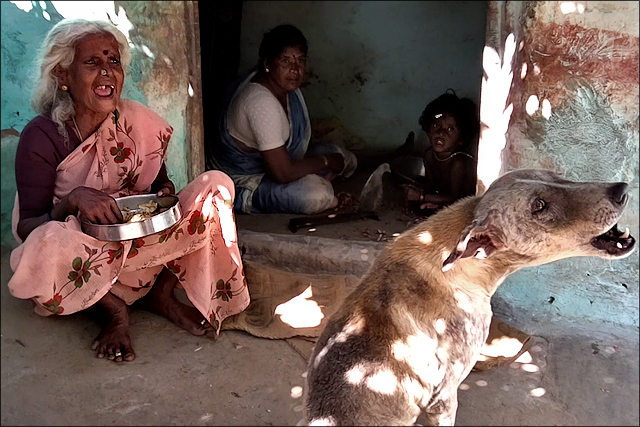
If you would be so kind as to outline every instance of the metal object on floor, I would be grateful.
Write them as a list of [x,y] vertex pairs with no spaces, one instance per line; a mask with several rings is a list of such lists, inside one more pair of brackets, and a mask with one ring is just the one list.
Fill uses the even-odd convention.
[[181,219],[182,215],[178,197],[174,195],[168,195],[159,197],[154,194],[128,196],[115,199],[120,209],[128,208],[133,211],[138,210],[140,205],[153,200],[158,204],[159,213],[141,221],[117,224],[103,225],[91,223],[87,218],[80,216],[81,225],[84,232],[99,240],[106,241],[121,241],[134,239],[142,237],[162,231],[174,225]]
[[392,172],[388,163],[380,164],[369,177],[362,189],[359,199],[358,211],[363,212],[374,212],[378,209],[383,198],[383,185],[382,178],[385,173]]
[[358,207],[354,210],[350,212],[329,213],[292,218],[288,224],[288,229],[295,234],[299,228],[347,222],[363,219],[372,219],[379,220],[379,215],[375,212],[379,207],[383,197],[383,187],[382,176],[386,173],[391,171],[388,163],[383,163],[371,174],[362,189],[359,200]]

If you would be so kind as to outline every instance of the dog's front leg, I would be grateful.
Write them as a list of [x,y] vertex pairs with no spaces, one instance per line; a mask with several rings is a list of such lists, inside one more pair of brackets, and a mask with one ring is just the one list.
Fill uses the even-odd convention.
[[425,424],[428,426],[453,426],[455,423],[455,419],[458,405],[457,394],[457,390],[453,390],[455,391],[446,398],[439,398],[438,401],[429,406],[425,411],[426,420]]

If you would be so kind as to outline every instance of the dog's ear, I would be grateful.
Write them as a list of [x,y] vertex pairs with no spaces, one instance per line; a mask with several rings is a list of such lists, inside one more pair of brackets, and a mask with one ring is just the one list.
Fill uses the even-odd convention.
[[446,271],[452,268],[454,263],[461,258],[472,257],[483,259],[488,257],[497,250],[504,248],[503,238],[493,219],[494,215],[490,213],[483,220],[474,220],[471,225],[465,228],[455,248],[443,264],[442,271]]

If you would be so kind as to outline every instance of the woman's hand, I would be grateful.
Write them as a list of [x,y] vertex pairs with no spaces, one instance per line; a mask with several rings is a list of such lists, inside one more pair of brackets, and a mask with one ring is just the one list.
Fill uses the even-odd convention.
[[157,190],[156,196],[161,197],[163,196],[175,194],[175,185],[170,181],[169,181],[163,185],[158,192]]
[[418,187],[411,184],[403,184],[400,186],[404,189],[405,193],[405,199],[408,201],[422,201],[423,199],[423,193],[422,189],[418,188]]
[[338,174],[341,173],[344,168],[344,157],[339,153],[331,153],[324,156],[328,159],[328,164],[327,168],[332,172],[334,172]]
[[103,192],[89,187],[82,186],[74,189],[67,197],[69,205],[93,223],[101,225],[123,223],[123,216],[114,198]]

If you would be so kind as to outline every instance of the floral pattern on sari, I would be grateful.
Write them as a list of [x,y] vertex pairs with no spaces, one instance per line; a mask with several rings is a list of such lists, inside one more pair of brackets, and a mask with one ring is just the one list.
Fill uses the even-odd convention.
[[[30,298],[36,301],[36,312],[42,315],[75,313],[94,304],[109,290],[129,304],[143,296],[153,284],[161,269],[166,268],[176,276],[192,303],[218,331],[222,320],[245,309],[250,301],[238,247],[233,210],[233,181],[220,171],[208,171],[197,177],[178,193],[183,216],[175,225],[161,232],[124,242],[101,242],[83,233],[77,217],[71,216],[62,222],[52,221],[36,228],[32,233],[35,237],[23,242],[12,256],[11,267],[14,272],[8,286],[18,298]],[[164,160],[173,129],[165,121],[142,105],[133,101],[121,100],[121,104],[99,128],[57,167],[55,203],[78,185],[92,186],[116,197],[147,193]],[[33,279],[34,266],[38,266],[39,278]],[[78,177],[79,170],[86,174],[85,178]],[[58,266],[62,266],[65,272],[62,276]]]

